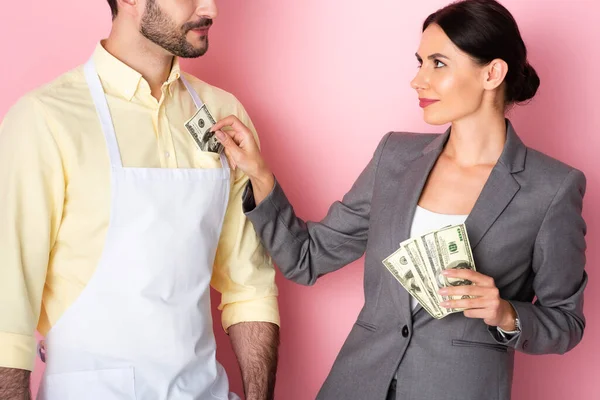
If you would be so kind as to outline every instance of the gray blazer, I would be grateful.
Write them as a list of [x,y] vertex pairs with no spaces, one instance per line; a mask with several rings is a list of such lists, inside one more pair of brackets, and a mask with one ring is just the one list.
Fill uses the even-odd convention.
[[503,339],[496,330],[478,319],[470,319],[458,312],[438,321],[422,309],[411,315],[409,295],[382,264],[382,260],[396,250],[400,242],[408,238],[415,208],[427,178],[450,135],[390,133],[383,138],[371,161],[341,202],[335,202],[322,222],[304,222],[296,216],[281,187],[277,184],[267,199],[255,207],[250,186],[245,194],[244,209],[285,278],[310,286],[321,276],[341,268],[365,254],[364,281],[365,303],[317,398],[325,400],[385,400],[393,377],[398,376],[396,399],[490,400],[510,398],[515,349],[530,354],[563,354],[580,342],[584,331],[583,292],[588,278],[584,270],[586,225],[581,215],[586,182],[583,173],[524,145],[507,120],[507,138],[504,149],[466,223],[478,271],[493,277],[502,297],[512,303],[521,322],[522,332],[509,340]]

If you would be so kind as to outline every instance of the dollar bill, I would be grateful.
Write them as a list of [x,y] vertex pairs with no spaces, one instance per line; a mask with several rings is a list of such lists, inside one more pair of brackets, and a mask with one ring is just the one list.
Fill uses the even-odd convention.
[[[432,287],[433,292],[436,296],[435,301],[438,304],[447,299],[438,293],[439,286],[437,283],[437,275],[440,271],[441,265],[440,267],[436,253],[428,248],[426,240],[427,236],[433,236],[433,233],[432,233],[418,237],[413,241],[418,249],[423,260],[424,269],[424,273],[427,277]],[[451,311],[448,308],[440,307],[444,316]]]
[[448,278],[441,273],[448,269],[467,269],[476,270],[473,256],[469,241],[465,224],[445,227],[407,240],[401,243],[399,249],[383,261],[385,266],[411,295],[435,318],[442,318],[452,313],[464,311],[464,309],[454,308],[450,309],[440,306],[440,302],[450,300],[469,298],[469,296],[442,296],[437,292],[441,288],[455,286],[469,285],[473,283],[464,279]]
[[209,131],[216,123],[205,104],[188,120],[185,123],[185,127],[201,150],[210,152],[219,153],[223,152],[223,147],[216,137],[214,132]]
[[[461,279],[451,278],[447,278],[441,273],[445,270],[454,268],[475,270],[475,267],[465,225],[459,225],[451,226],[420,236],[420,248],[424,251],[427,262],[429,276],[433,283],[435,292],[444,287],[466,285],[473,284],[470,281]],[[454,300],[465,298],[469,298],[469,296],[441,296],[441,301]],[[458,308],[445,308],[445,313],[452,313],[464,311],[464,309]]]
[[[437,283],[439,288],[444,287],[468,285],[473,284],[469,280],[454,278],[448,278],[441,274],[442,270],[453,269],[470,269],[476,271],[476,269],[465,225],[461,224],[444,228],[433,233],[434,240],[431,245],[435,247],[435,252],[439,260],[440,269],[437,275]],[[450,296],[454,300],[464,298],[469,298],[469,296]],[[463,311],[463,309],[456,309],[456,311]]]
[[425,293],[422,289],[423,285],[415,271],[413,266],[405,249],[402,247],[395,252],[383,261],[384,265],[407,291],[414,297],[429,314],[437,318],[441,318],[442,314],[436,311]]
[[401,248],[405,249],[410,260],[414,266],[414,270],[423,285],[423,290],[432,306],[434,313],[431,315],[437,318],[437,315],[445,316],[445,309],[439,305],[441,297],[436,291],[434,284],[431,279],[426,262],[419,248],[418,240],[414,239],[410,239],[401,243]]

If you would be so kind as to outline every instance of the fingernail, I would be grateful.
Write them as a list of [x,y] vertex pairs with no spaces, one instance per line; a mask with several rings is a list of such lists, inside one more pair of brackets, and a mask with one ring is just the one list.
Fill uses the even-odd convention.
[[449,303],[450,302],[444,301],[439,304],[443,307],[448,307]]
[[449,291],[445,288],[441,288],[443,289],[439,289],[438,292],[440,294],[445,294]]
[[221,141],[223,140],[225,136],[223,132],[219,130],[218,130],[214,132],[218,140],[219,139]]
[[451,274],[451,271],[449,270],[444,270],[443,269],[442,274],[446,276]]

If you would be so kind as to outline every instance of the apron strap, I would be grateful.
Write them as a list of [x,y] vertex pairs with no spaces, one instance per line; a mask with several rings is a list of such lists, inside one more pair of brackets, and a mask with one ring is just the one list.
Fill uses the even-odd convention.
[[220,155],[221,164],[223,169],[226,173],[229,173],[229,165],[228,160],[226,156],[224,150]]
[[188,91],[194,102],[197,108],[198,109],[202,108],[204,105],[203,101],[200,98],[189,82],[187,81],[183,75],[184,74],[180,74],[180,78],[183,83]]
[[104,136],[107,144],[111,166],[113,167],[122,168],[122,162],[114,127],[105,94],[93,60],[92,58],[85,64],[84,71],[85,75],[97,112],[99,116]]
[[[180,78],[194,102],[197,108],[198,109],[203,108],[204,104],[197,93],[186,78],[181,74]],[[221,165],[224,170],[229,170],[229,164],[227,158],[223,151],[220,155]]]

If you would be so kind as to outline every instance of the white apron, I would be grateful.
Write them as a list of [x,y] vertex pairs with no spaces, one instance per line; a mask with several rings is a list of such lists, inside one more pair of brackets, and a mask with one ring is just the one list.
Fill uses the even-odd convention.
[[[210,298],[210,283],[215,255],[230,192],[230,170],[225,156],[221,155],[222,169],[194,169],[128,168],[122,166],[120,154],[106,98],[94,65],[92,59],[85,65],[85,73],[107,143],[111,166],[111,213],[105,246],[96,271],[81,295],[52,328],[46,338],[46,368],[38,400],[185,400],[240,399],[230,392],[226,373],[215,357],[216,347],[212,325]],[[199,109],[202,105],[201,100],[185,79],[181,78]]]

